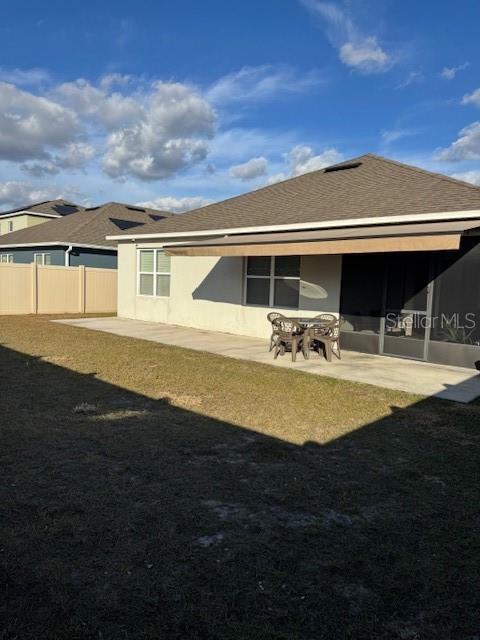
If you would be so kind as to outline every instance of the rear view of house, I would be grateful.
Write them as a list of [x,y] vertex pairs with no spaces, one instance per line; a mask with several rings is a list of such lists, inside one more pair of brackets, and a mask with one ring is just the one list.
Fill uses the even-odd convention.
[[119,242],[119,316],[156,321],[267,338],[266,312],[275,309],[286,315],[314,315],[323,311],[342,315],[342,348],[475,368],[480,358],[480,188],[463,182],[369,154],[190,212],[112,236]]

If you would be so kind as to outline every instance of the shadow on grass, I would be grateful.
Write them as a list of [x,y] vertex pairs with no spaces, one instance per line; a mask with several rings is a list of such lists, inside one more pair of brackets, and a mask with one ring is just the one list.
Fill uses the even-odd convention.
[[478,633],[478,446],[477,425],[470,423],[467,411],[445,403],[443,412],[436,412],[439,402],[425,401],[322,446],[312,443],[296,446],[171,405],[167,399],[157,401],[38,359],[1,347],[0,550],[0,639],[103,639],[269,639],[376,638],[427,639],[474,638]]

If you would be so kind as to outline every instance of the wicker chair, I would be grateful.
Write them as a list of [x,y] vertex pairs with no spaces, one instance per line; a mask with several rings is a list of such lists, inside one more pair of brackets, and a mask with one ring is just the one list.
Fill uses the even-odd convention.
[[296,362],[296,355],[299,349],[303,349],[303,343],[304,331],[301,325],[296,320],[280,316],[272,321],[276,337],[274,358],[276,359],[279,354],[284,355],[287,350],[290,350],[292,355],[292,361]]
[[277,341],[278,336],[276,328],[272,321],[284,316],[277,312],[271,312],[267,314],[267,320],[271,323],[272,327],[272,333],[270,338],[270,342],[269,351],[271,352],[275,346]]
[[332,353],[339,359],[341,359],[340,338],[340,320],[332,314],[324,314],[315,316],[315,320],[324,320],[326,325],[308,328],[308,334],[304,342],[304,354],[308,354],[311,344],[316,345],[322,344],[326,360],[331,363],[332,357]]
[[338,318],[334,314],[330,313],[321,313],[319,314],[313,318],[314,321],[318,321],[326,323],[334,323]]

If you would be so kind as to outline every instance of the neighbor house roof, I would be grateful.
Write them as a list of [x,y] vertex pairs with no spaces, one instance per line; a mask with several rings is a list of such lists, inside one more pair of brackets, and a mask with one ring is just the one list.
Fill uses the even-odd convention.
[[162,221],[146,225],[132,233],[124,232],[123,236],[138,237],[149,234],[161,236],[165,234],[208,231],[227,231],[269,226],[290,225],[301,223],[319,223],[422,214],[480,210],[480,187],[439,174],[434,173],[371,154],[367,154],[324,169],[311,172]]
[[31,204],[1,212],[0,213],[0,217],[29,212],[51,216],[59,217],[72,214],[85,209],[83,207],[62,199],[54,200]]
[[167,212],[111,202],[97,207],[85,209],[73,214],[38,225],[9,233],[0,237],[0,247],[12,246],[52,244],[66,244],[115,247],[116,241],[106,240],[106,236],[118,233],[123,230],[149,223],[173,215]]

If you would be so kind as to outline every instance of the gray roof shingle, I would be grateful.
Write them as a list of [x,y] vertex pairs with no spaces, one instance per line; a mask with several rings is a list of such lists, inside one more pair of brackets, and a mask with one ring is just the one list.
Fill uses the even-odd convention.
[[111,202],[100,206],[87,209],[31,227],[0,236],[0,245],[16,246],[22,244],[38,244],[55,242],[73,244],[83,244],[116,247],[116,241],[106,240],[106,235],[115,235],[122,231],[174,215],[168,212]]
[[11,215],[11,214],[26,211],[38,213],[55,214],[53,215],[62,216],[69,215],[84,210],[84,207],[75,204],[62,199],[54,200],[31,204],[1,212],[0,213],[0,217]]
[[371,154],[367,154],[326,169],[311,172],[251,192],[155,223],[147,224],[135,231],[135,235],[225,229],[296,223],[321,222],[350,219],[454,211],[466,211],[480,209],[480,187],[445,176]]

